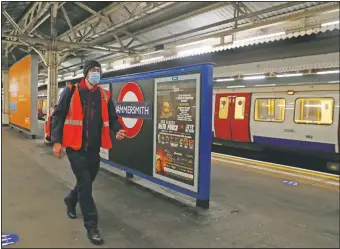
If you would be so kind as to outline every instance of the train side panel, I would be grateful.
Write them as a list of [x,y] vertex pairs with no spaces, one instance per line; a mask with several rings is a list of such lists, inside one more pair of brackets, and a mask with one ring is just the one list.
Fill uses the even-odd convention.
[[287,92],[276,92],[252,93],[252,106],[250,122],[250,129],[252,141],[257,144],[267,145],[274,147],[283,147],[295,150],[313,151],[318,152],[335,153],[339,153],[339,142],[337,137],[339,118],[339,96],[337,92],[333,91],[307,91],[303,92],[297,92],[292,95],[288,95]]

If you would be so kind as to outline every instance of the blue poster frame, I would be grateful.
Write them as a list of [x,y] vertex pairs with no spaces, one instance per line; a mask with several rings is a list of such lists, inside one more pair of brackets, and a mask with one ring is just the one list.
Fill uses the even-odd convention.
[[200,85],[201,89],[200,94],[201,105],[200,120],[199,160],[198,183],[198,191],[197,193],[157,178],[117,164],[109,160],[101,159],[102,162],[108,165],[126,172],[127,176],[131,177],[134,175],[145,179],[157,184],[171,189],[182,194],[189,196],[196,199],[196,205],[205,208],[209,208],[211,179],[211,156],[212,134],[212,110],[213,82],[213,63],[204,63],[200,64],[186,66],[159,70],[155,71],[132,74],[102,79],[99,84],[112,84],[125,82],[163,77],[175,76],[192,73],[201,73],[201,78]]

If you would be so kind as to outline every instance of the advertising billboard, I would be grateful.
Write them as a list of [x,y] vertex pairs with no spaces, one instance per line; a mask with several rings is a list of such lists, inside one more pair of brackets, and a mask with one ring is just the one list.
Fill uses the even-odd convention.
[[35,133],[36,128],[37,124],[37,110],[36,106],[37,100],[37,88],[38,74],[37,57],[28,55],[21,60],[9,68],[9,120],[10,124],[18,128],[28,132]]
[[191,74],[189,75],[177,76],[155,79],[155,98],[154,103],[155,107],[154,130],[154,149],[153,176],[168,182],[196,192],[198,191],[198,165],[199,153],[198,149],[199,139],[200,109],[200,74]]

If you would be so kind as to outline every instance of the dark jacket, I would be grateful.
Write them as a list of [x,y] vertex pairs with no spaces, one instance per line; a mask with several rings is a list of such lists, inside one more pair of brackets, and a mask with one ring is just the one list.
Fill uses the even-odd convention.
[[[101,97],[99,87],[95,86],[92,90],[88,89],[83,78],[79,85],[79,90],[83,111],[83,124],[82,145],[82,149],[100,150],[101,142],[101,130],[102,126],[101,109]],[[58,105],[53,114],[53,119],[51,133],[51,137],[52,143],[62,143],[63,129],[64,124],[69,108],[72,93],[68,87],[66,87],[61,94]],[[109,120],[110,130],[115,134],[111,134],[111,138],[115,136],[116,132],[122,128],[118,120],[118,118],[112,98],[108,102]]]

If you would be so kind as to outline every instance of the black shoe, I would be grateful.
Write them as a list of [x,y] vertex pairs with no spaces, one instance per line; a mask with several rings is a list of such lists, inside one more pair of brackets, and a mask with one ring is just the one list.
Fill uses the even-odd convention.
[[91,242],[92,244],[97,245],[101,245],[105,242],[104,241],[97,228],[91,228],[87,230],[87,236]]
[[64,202],[67,208],[67,216],[71,219],[75,219],[76,217],[76,213],[75,206],[71,205],[69,202],[68,198],[66,196],[64,199]]

